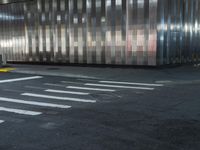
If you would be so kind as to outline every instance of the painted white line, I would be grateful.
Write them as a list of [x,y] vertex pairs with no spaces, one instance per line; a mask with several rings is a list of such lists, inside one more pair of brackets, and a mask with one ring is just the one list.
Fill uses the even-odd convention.
[[67,105],[63,105],[48,103],[38,102],[32,101],[28,101],[16,99],[1,97],[0,96],[0,101],[9,102],[23,104],[32,105],[46,107],[61,108],[68,109],[66,108],[70,108],[72,107]]
[[116,84],[120,84],[133,85],[146,86],[159,86],[157,87],[161,86],[165,86],[162,84],[154,84],[144,83],[140,83],[128,82],[124,82],[110,81],[98,81],[101,83]]
[[34,116],[36,115],[40,115],[43,113],[40,112],[32,111],[17,109],[2,107],[0,107],[0,111],[10,112],[13,113],[26,115],[30,115]]
[[0,120],[0,124],[6,121],[4,121],[4,120]]
[[54,93],[68,94],[81,95],[89,95],[90,93],[76,92],[70,91],[56,90],[52,89],[48,89],[44,91]]
[[47,89],[45,88],[34,86],[25,86],[25,88],[34,89],[43,90]]
[[117,90],[107,89],[93,88],[84,87],[74,86],[68,86],[65,88],[73,89],[86,90],[97,91],[110,92],[114,92]]
[[44,85],[49,86],[61,87],[65,87],[67,85],[56,84],[48,83],[44,83]]
[[65,97],[61,97],[46,95],[39,94],[29,93],[24,93],[20,95],[33,97],[44,98],[58,100],[63,100],[70,101],[81,102],[90,103],[94,103],[97,101],[95,100],[81,99],[77,98]]
[[101,84],[95,84],[87,83],[84,85],[91,86],[104,87],[117,88],[121,88],[132,89],[145,90],[154,90],[154,88],[140,87],[126,86],[113,85]]
[[80,81],[93,82],[97,81],[98,80],[88,79],[76,79]]
[[156,83],[163,84],[172,83],[172,81],[166,80],[162,81],[156,81]]
[[68,84],[83,84],[81,82],[77,82],[67,81],[60,81],[61,83]]
[[32,77],[18,78],[12,79],[0,80],[0,83],[6,83],[15,82],[28,80],[39,79],[44,78],[41,76],[34,76]]

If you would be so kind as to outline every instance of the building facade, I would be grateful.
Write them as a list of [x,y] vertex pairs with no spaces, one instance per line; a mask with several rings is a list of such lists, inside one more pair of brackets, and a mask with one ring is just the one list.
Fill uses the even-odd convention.
[[16,62],[45,62],[69,64],[69,63],[86,64],[102,64],[125,65],[137,65],[152,66],[170,64],[200,62],[200,0],[33,0],[30,1],[0,5],[0,51],[6,54],[8,60]]

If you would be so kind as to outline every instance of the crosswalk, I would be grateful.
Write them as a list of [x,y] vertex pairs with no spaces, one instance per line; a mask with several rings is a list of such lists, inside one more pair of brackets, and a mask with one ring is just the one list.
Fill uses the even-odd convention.
[[[41,85],[37,86],[24,85],[22,91],[15,89],[10,89],[10,92],[16,92],[19,98],[13,98],[12,93],[8,95],[0,95],[0,103],[6,103],[18,106],[19,105],[26,109],[16,108],[12,108],[0,105],[0,111],[10,113],[21,115],[32,116],[38,116],[44,114],[43,108],[56,109],[66,110],[74,107],[74,104],[82,105],[87,103],[88,104],[93,104],[101,101],[100,99],[96,99],[91,96],[94,93],[108,93],[106,94],[117,92],[124,89],[131,90],[129,91],[135,90],[152,91],[165,85],[162,84],[146,83],[131,82],[119,81],[106,81],[90,80],[84,81],[77,78],[77,82],[65,81],[59,81],[51,83],[45,83],[45,77],[37,76],[27,77],[14,79],[0,80],[0,84],[23,81],[34,80],[40,79]],[[0,120],[0,124],[7,121],[3,119]],[[28,111],[30,105],[32,109]]]

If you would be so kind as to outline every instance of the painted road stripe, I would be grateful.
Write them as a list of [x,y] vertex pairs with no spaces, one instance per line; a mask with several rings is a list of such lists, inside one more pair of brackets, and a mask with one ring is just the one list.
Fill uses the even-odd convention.
[[24,93],[20,95],[33,97],[44,98],[58,100],[63,100],[70,101],[81,102],[90,103],[94,103],[97,101],[95,100],[80,99],[78,98],[65,97],[61,97],[46,95],[39,94],[29,93]]
[[0,80],[0,83],[7,83],[21,81],[30,80],[44,78],[40,76],[34,76],[32,77],[18,78],[12,79]]
[[25,88],[35,89],[40,90],[45,90],[46,88],[39,87],[35,86],[25,86]]
[[95,84],[87,83],[84,85],[91,86],[104,87],[117,88],[121,88],[132,89],[145,90],[154,90],[154,88],[140,87],[126,86],[113,85],[103,84]]
[[81,82],[77,82],[69,81],[60,81],[61,83],[68,84],[83,84]]
[[84,87],[74,86],[68,86],[65,88],[74,89],[85,90],[98,91],[110,92],[114,92],[117,90],[107,89],[93,88]]
[[116,84],[120,84],[133,85],[146,86],[159,86],[157,87],[161,86],[165,86],[162,84],[154,84],[144,83],[140,83],[128,82],[124,82],[110,81],[100,81],[98,82],[103,83]]
[[81,95],[89,95],[90,93],[76,92],[70,91],[56,90],[52,89],[48,89],[44,91],[54,93],[68,94]]
[[0,72],[7,73],[5,72],[9,72],[15,70],[15,68],[0,68]]
[[36,115],[40,115],[43,113],[40,112],[32,111],[17,109],[2,107],[0,107],[0,111],[10,112],[13,113],[26,115],[30,115],[34,116]]
[[71,106],[65,105],[56,104],[48,103],[38,102],[32,101],[28,101],[16,99],[1,97],[0,96],[0,101],[9,102],[23,104],[32,105],[46,107],[61,108],[68,109],[66,108],[71,108]]
[[0,120],[0,124],[6,121],[4,121],[4,120]]
[[61,87],[65,87],[67,85],[56,84],[48,83],[44,83],[44,85],[49,86]]

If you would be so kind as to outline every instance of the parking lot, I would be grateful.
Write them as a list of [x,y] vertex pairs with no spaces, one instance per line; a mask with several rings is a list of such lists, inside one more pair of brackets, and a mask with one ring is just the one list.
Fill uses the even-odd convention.
[[[199,95],[198,70],[191,75],[184,76],[185,80],[178,80],[173,77],[177,74],[170,74],[160,70],[160,72],[164,72],[160,79],[156,80],[152,79],[158,70],[148,71],[152,73],[147,76],[141,70],[139,75],[135,72],[132,77],[122,77],[127,72],[134,72],[130,69],[126,69],[125,71],[111,77],[107,77],[108,69],[105,75],[102,70],[99,76],[85,72],[79,76],[73,76],[73,71],[70,76],[42,75],[42,73],[23,73],[15,72],[0,74],[0,149],[38,150],[42,150],[91,149],[99,150],[106,149],[110,150],[123,149],[139,149],[141,150],[146,149],[151,150],[156,149],[196,149],[200,148],[199,137],[200,130]],[[115,71],[120,70],[116,67]]]

